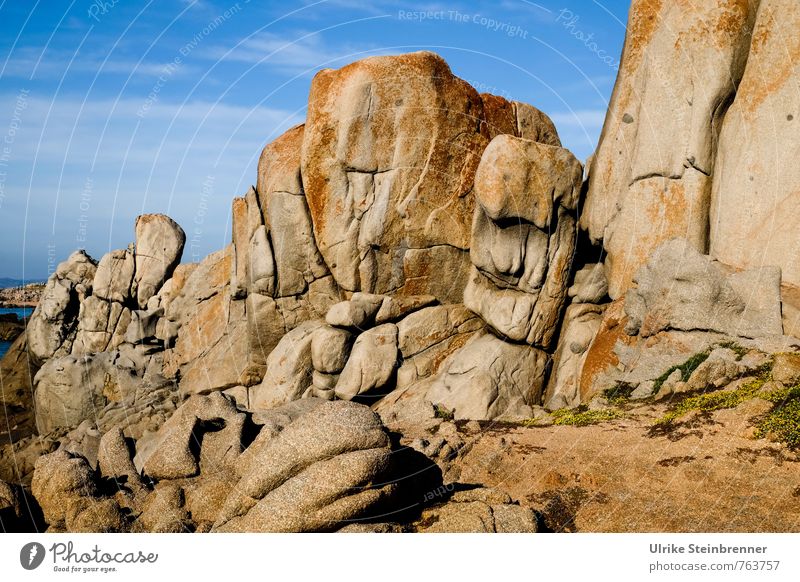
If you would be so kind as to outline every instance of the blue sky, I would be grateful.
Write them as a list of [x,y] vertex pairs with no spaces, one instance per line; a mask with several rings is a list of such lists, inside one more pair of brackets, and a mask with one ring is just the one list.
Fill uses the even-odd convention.
[[135,2],[131,0],[3,0],[0,9],[0,276],[33,279],[45,278],[73,249],[84,248],[98,260],[108,250],[125,247],[133,238],[133,220],[141,212],[166,212],[188,230],[199,232],[184,253],[184,260],[198,260],[230,240],[230,201],[255,181],[257,160],[262,147],[287,128],[303,120],[310,81],[317,69],[340,66],[366,56],[428,49],[443,55],[455,73],[480,90],[533,104],[553,117],[565,145],[583,160],[594,150],[616,75],[629,4],[628,0],[498,0],[491,2],[396,2],[392,0],[326,0],[317,2],[200,0]]

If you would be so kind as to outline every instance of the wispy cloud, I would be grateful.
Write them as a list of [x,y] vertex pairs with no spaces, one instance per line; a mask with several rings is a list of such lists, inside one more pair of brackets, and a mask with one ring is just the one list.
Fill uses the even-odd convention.
[[583,109],[571,111],[561,112],[556,112],[549,115],[557,127],[568,126],[574,128],[581,128],[588,131],[602,128],[605,119],[606,111],[601,109]]
[[[154,77],[162,74],[167,63],[148,61],[139,62],[133,59],[117,58],[105,58],[99,55],[81,55],[75,58],[73,53],[44,47],[35,47],[29,46],[16,49],[5,68],[4,76],[22,78],[46,79],[61,78],[69,66],[70,72],[89,73],[112,74]],[[185,75],[195,72],[191,67],[183,65],[177,73]]]
[[387,53],[377,45],[350,43],[332,45],[325,41],[321,34],[299,31],[293,34],[283,34],[263,33],[246,40],[232,50],[225,46],[213,46],[203,55],[211,59],[233,61],[270,66],[273,70],[287,74],[299,74],[323,67],[339,66],[344,61],[349,61],[374,55]]

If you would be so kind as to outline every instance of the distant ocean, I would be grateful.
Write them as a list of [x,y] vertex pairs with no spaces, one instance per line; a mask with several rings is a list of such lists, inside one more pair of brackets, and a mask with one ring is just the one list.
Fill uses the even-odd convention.
[[[25,318],[30,316],[34,308],[30,307],[23,307],[21,308],[0,308],[0,314],[15,313],[20,319]],[[0,359],[7,352],[10,347],[12,342],[0,341]]]

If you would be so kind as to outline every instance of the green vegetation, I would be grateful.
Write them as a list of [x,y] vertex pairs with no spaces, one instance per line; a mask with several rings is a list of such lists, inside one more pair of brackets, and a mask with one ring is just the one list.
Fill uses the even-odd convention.
[[627,402],[635,389],[634,386],[626,382],[618,382],[611,388],[609,388],[602,391],[602,395],[611,405],[621,405]]
[[724,348],[729,349],[735,353],[737,357],[737,361],[741,360],[750,350],[742,346],[734,341],[725,341],[717,344],[719,348]]
[[675,370],[681,370],[681,381],[686,382],[697,367],[705,361],[710,356],[710,351],[706,349],[706,351],[698,353],[692,356],[682,364],[671,367],[655,380],[654,385],[654,394],[657,394],[664,383]]
[[769,374],[761,373],[759,376],[742,385],[735,390],[721,390],[689,397],[682,400],[654,424],[657,426],[668,425],[692,411],[708,412],[735,407],[744,402],[755,397],[769,378]]
[[556,425],[586,426],[621,418],[624,414],[618,410],[589,410],[585,404],[573,409],[563,409],[557,410],[552,413],[553,423]]
[[756,437],[761,438],[771,435],[777,440],[785,443],[792,448],[800,448],[800,384],[792,387],[777,390],[761,395],[767,400],[774,403],[775,407],[757,424]]
[[447,421],[452,421],[454,418],[454,413],[443,406],[435,404],[434,409],[435,418],[441,419]]

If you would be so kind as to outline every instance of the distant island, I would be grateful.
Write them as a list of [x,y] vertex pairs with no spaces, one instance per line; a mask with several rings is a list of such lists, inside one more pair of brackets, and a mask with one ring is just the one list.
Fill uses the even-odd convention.
[[0,307],[4,308],[25,307],[35,307],[38,303],[46,283],[38,281],[25,283],[21,280],[6,278],[0,278]]

